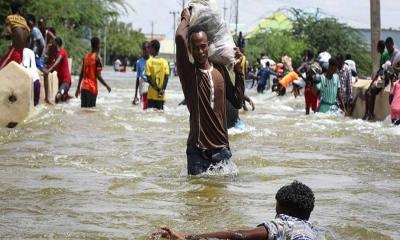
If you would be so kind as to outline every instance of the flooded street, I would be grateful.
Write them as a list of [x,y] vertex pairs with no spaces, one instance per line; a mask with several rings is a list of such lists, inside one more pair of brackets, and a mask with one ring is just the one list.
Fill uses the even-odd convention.
[[[228,229],[248,229],[275,217],[275,194],[280,187],[296,179],[310,186],[314,191],[316,199],[315,207],[310,220],[325,230],[328,239],[400,239],[400,128],[391,127],[390,121],[373,123],[330,115],[304,116],[304,100],[291,97],[279,98],[271,94],[257,95],[255,89],[247,89],[247,94],[256,102],[256,112],[241,113],[241,117],[247,126],[245,131],[230,131],[231,148],[238,172],[224,175],[188,178],[186,172],[186,144],[189,128],[189,115],[186,107],[177,105],[184,97],[177,77],[171,80],[167,89],[167,100],[165,112],[144,111],[131,105],[134,92],[135,73],[122,73],[104,72],[103,76],[113,90],[110,94],[100,85],[96,111],[84,111],[80,109],[80,100],[71,100],[69,104],[62,104],[55,107],[39,106],[29,120],[15,129],[0,129],[0,239],[145,239],[162,224],[184,232],[198,232]],[[70,94],[75,93],[76,80]]]

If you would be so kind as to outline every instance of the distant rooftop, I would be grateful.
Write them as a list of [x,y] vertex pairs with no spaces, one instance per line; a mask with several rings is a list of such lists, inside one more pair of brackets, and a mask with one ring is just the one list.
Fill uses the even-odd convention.
[[151,34],[144,34],[147,41],[156,40],[161,41],[165,39],[166,37],[166,35],[164,34],[153,34],[149,33]]

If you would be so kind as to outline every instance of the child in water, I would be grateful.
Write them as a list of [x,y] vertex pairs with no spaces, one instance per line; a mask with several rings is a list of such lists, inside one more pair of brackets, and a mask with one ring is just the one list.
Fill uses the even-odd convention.
[[167,227],[162,227],[159,232],[152,235],[154,236],[160,236],[169,239],[177,240],[192,239],[240,239],[257,240],[261,239],[266,240],[310,240],[319,239],[319,230],[308,221],[313,210],[315,198],[312,190],[307,186],[298,181],[294,181],[289,185],[283,186],[277,193],[275,197],[276,201],[276,218],[270,221],[262,223],[252,230],[219,232],[199,234],[185,234],[174,231]]

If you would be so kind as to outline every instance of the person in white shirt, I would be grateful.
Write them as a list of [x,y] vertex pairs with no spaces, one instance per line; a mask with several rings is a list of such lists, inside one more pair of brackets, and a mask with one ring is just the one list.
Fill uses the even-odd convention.
[[348,65],[352,72],[352,76],[355,77],[357,77],[358,73],[357,75],[357,69],[356,64],[354,60],[352,60],[352,56],[350,54],[346,54],[346,57],[345,64]]
[[[29,73],[32,77],[33,82],[34,98],[34,106],[38,105],[40,98],[40,88],[41,90],[40,78],[36,63],[35,53],[29,48],[27,47],[23,49],[23,56],[22,65],[27,69]],[[49,102],[47,94],[47,91],[45,91],[45,100],[48,104]],[[27,46],[30,46],[30,38],[27,42]],[[45,85],[47,84],[49,83],[45,83]]]

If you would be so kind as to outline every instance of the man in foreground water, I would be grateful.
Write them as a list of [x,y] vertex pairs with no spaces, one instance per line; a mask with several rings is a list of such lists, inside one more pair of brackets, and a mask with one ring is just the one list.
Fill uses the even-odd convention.
[[[226,115],[226,98],[230,101],[235,108],[241,109],[244,98],[244,75],[241,69],[241,61],[242,55],[238,49],[236,49],[235,56],[236,60],[235,71],[235,86],[231,81],[226,71],[220,66],[211,63],[208,58],[208,52],[209,46],[207,33],[204,29],[193,27],[189,30],[189,23],[191,15],[187,8],[181,13],[181,21],[176,33],[177,59],[178,72],[188,109],[190,113],[190,131],[187,143],[187,166],[189,175],[198,175],[207,171],[217,164],[222,163],[228,163],[232,155],[229,148]],[[191,53],[194,59],[193,65],[189,60],[189,53]]]

